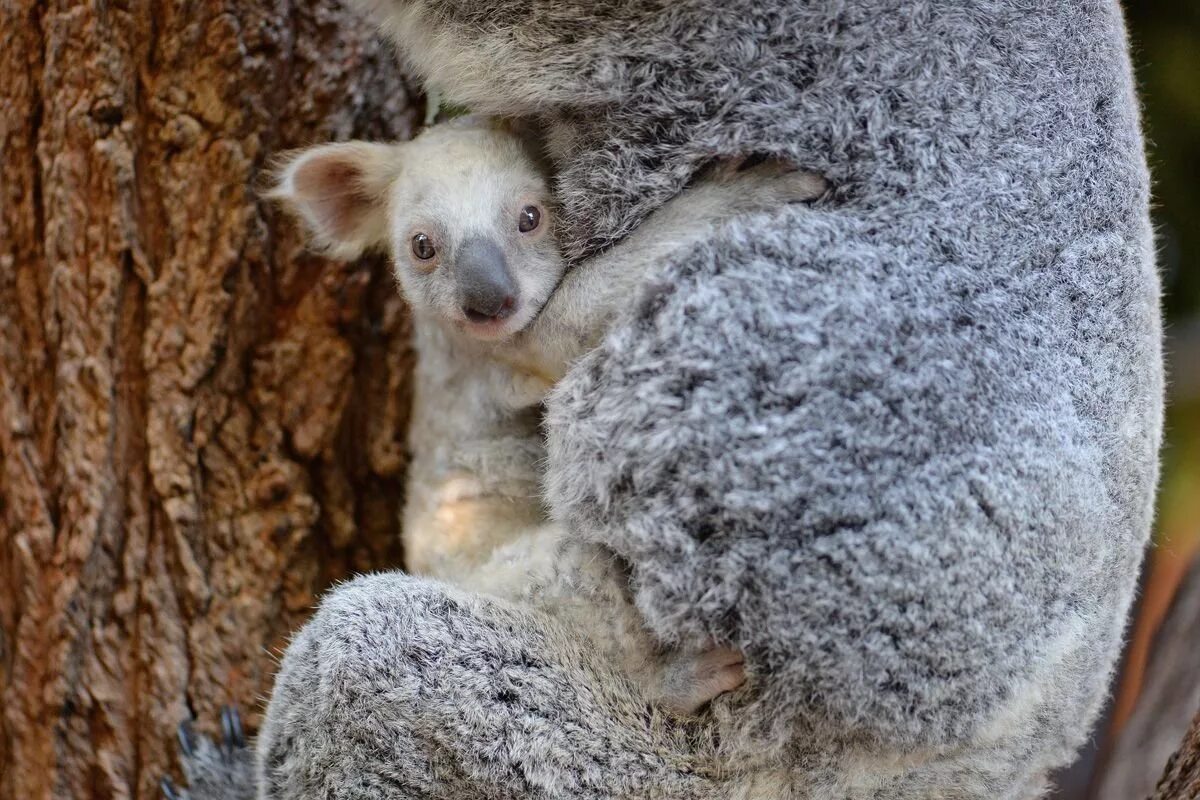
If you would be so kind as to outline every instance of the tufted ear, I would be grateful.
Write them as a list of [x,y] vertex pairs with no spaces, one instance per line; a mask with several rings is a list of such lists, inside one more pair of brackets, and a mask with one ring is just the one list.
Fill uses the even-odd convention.
[[402,144],[385,144],[355,141],[317,146],[288,154],[275,174],[274,183],[266,196],[279,202],[306,224],[316,244],[340,258],[355,258],[370,249],[387,244],[387,191],[400,170]]

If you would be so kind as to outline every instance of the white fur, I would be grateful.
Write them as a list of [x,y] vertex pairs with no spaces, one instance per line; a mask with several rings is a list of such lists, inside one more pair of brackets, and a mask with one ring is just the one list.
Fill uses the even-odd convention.
[[[661,655],[625,598],[588,595],[612,564],[595,564],[585,547],[573,558],[560,526],[550,523],[540,502],[540,463],[544,456],[537,408],[555,383],[581,355],[595,346],[615,315],[635,299],[645,279],[669,252],[701,241],[708,228],[696,222],[717,222],[740,213],[815,198],[825,189],[821,179],[773,163],[741,173],[728,166],[653,214],[625,243],[596,258],[590,268],[567,273],[552,237],[552,206],[545,180],[516,137],[497,128],[462,122],[435,127],[411,142],[391,145],[352,143],[320,147],[302,153],[285,167],[274,196],[288,204],[328,248],[349,255],[386,242],[401,289],[413,308],[419,357],[410,438],[412,452],[403,527],[407,563],[412,571],[507,599],[532,598],[592,636],[653,698],[676,711],[690,712],[745,680],[740,655],[720,647]],[[499,331],[482,336],[462,315],[456,304],[455,247],[469,236],[484,236],[501,243],[520,291],[518,310]],[[359,163],[362,185],[377,202],[352,209],[362,218],[340,242],[322,214],[328,199],[298,190],[295,175],[321,157]],[[525,202],[538,202],[547,216],[538,240],[515,231],[516,211]],[[409,250],[414,232],[426,232],[438,242],[436,266],[416,259]]]

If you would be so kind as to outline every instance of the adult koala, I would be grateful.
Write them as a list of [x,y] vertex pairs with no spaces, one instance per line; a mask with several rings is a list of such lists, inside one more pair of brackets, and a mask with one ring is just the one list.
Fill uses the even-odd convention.
[[[627,586],[650,631],[672,646],[728,641],[746,652],[753,683],[697,720],[670,719],[651,707],[591,648],[546,614],[398,574],[361,578],[336,590],[286,653],[258,748],[262,798],[1033,798],[1083,739],[1105,691],[1151,519],[1161,421],[1160,327],[1143,152],[1120,12],[1115,0],[827,0],[653,0],[374,0],[370,5],[412,66],[453,100],[480,112],[532,116],[550,126],[567,251],[578,261],[619,239],[714,158],[759,153],[781,157],[825,175],[835,188],[826,203],[740,218],[670,264],[603,344],[565,379],[549,404],[549,499],[554,515],[628,563]],[[191,761],[194,797],[236,775],[208,758]]]

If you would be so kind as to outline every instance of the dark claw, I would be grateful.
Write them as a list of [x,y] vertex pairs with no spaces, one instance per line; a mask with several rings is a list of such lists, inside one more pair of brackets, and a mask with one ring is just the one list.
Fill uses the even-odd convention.
[[197,738],[191,720],[185,720],[178,725],[177,736],[181,750],[185,756],[192,757],[195,753]]
[[160,780],[160,788],[166,800],[181,800],[181,796],[179,794],[177,789],[170,778],[164,777]]
[[246,742],[239,714],[235,708],[227,705],[221,708],[221,721],[224,745],[231,754],[233,749],[245,747]]

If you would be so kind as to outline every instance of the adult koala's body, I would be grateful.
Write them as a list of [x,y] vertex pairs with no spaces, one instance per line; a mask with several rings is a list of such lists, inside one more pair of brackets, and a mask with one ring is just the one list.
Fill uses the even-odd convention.
[[549,403],[549,500],[554,515],[628,561],[631,594],[648,627],[665,642],[692,647],[713,637],[745,650],[755,683],[694,723],[662,718],[570,631],[542,615],[401,575],[360,579],[336,591],[286,654],[259,747],[262,796],[360,798],[758,797],[767,798],[1022,798],[1038,796],[1047,771],[1070,760],[1104,693],[1151,519],[1161,415],[1160,333],[1143,152],[1117,2],[843,0],[824,2],[530,0],[482,2],[376,0],[371,5],[413,66],[452,99],[482,112],[537,116],[550,126],[564,220],[559,232],[576,259],[612,244],[712,158],[761,151],[824,174],[837,190],[825,205],[741,218],[671,264],[600,349],[573,370]]

